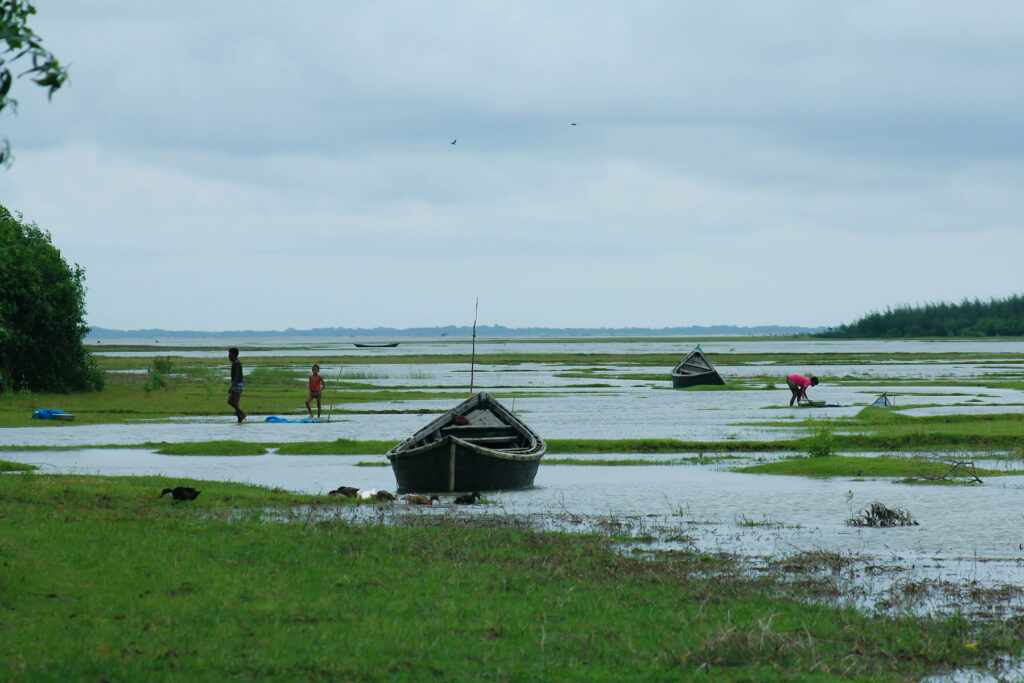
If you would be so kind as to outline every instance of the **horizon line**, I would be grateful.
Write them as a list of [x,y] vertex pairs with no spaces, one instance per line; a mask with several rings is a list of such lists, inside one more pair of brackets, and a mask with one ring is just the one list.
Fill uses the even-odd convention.
[[[115,334],[125,336],[159,334],[166,336],[198,335],[215,336],[231,335],[246,336],[271,336],[276,335],[305,336],[328,335],[333,336],[382,335],[386,334],[397,335],[423,336],[431,334],[449,334],[460,331],[468,333],[474,328],[470,325],[437,325],[403,328],[380,326],[371,328],[363,327],[331,327],[298,329],[293,327],[271,330],[200,330],[153,328],[110,328],[99,326],[92,326],[86,336],[99,336]],[[508,334],[528,334],[532,335],[556,333],[565,335],[580,334],[657,334],[720,333],[724,332],[786,334],[810,333],[825,330],[826,326],[815,327],[794,325],[734,325],[730,324],[673,326],[669,327],[631,326],[607,327],[554,327],[546,326],[508,327],[498,324],[476,326],[477,335],[499,333]]]

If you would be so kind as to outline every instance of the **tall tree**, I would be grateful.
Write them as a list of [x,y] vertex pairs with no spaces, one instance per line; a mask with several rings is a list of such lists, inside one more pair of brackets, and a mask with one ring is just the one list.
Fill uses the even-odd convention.
[[[41,39],[28,25],[28,18],[37,12],[32,3],[24,0],[0,0],[0,115],[7,108],[16,112],[17,101],[9,95],[15,79],[28,75],[35,84],[47,89],[49,99],[67,81],[67,71],[52,54],[41,46]],[[0,165],[9,165],[11,160],[10,143],[5,139],[0,139]],[[16,73],[11,70],[23,67],[23,71]]]
[[103,387],[103,377],[82,341],[89,330],[85,322],[85,299],[84,270],[77,265],[70,266],[52,243],[50,234],[34,224],[24,224],[20,215],[16,216],[0,204],[0,391],[24,389],[59,392],[97,390]]

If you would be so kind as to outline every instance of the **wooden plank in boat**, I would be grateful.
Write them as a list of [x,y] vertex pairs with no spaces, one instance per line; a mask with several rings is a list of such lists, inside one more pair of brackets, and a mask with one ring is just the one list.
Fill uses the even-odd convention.
[[451,434],[457,436],[465,436],[469,438],[476,436],[486,436],[513,435],[517,433],[513,426],[501,424],[497,425],[479,424],[473,424],[471,425],[454,425],[443,427],[440,431],[444,434]]

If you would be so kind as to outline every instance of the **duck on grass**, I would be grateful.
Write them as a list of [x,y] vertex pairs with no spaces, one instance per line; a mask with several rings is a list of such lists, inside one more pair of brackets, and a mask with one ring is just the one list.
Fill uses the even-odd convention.
[[201,492],[191,487],[179,486],[172,488],[164,488],[159,497],[161,497],[170,494],[174,502],[178,502],[195,500]]

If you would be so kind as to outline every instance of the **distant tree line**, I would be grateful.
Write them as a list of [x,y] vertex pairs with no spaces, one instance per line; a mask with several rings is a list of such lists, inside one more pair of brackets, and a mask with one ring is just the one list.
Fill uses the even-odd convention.
[[921,306],[905,305],[887,309],[883,312],[875,311],[850,324],[845,324],[819,333],[814,336],[829,338],[879,338],[1024,336],[1024,295],[1013,295],[1004,299],[993,298],[987,301],[965,299],[959,303],[931,303]]

